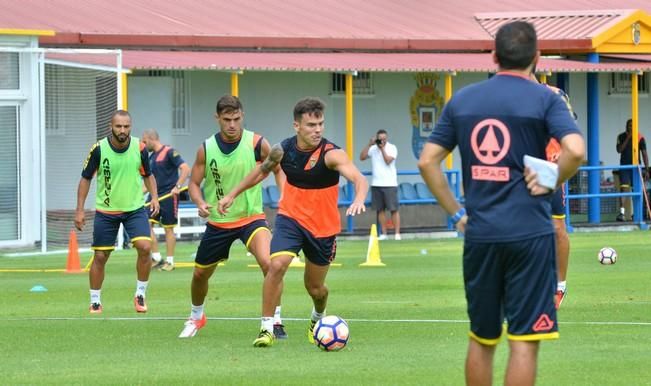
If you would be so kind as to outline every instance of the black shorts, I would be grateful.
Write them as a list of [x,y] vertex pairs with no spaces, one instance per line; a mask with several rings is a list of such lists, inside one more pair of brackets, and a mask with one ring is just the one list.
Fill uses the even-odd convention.
[[132,242],[142,239],[151,240],[149,225],[145,208],[143,207],[133,211],[116,214],[109,214],[98,211],[96,212],[94,222],[92,250],[111,250],[115,249],[115,243],[120,224],[122,223]]
[[294,220],[284,215],[277,215],[275,221],[273,234],[271,244],[271,258],[280,255],[286,255],[297,256],[302,249],[306,259],[316,265],[325,266],[330,264],[335,259],[336,253],[336,236],[318,238]]
[[372,208],[378,211],[388,210],[391,211],[397,211],[399,206],[398,191],[398,187],[381,187],[371,186],[372,198]]
[[530,239],[503,243],[478,243],[466,241],[464,247],[463,267],[464,281],[471,328],[470,337],[484,345],[494,345],[498,343],[502,333],[505,317],[508,324],[508,336],[509,340],[533,341],[559,338],[554,296],[556,288],[556,253],[554,235],[549,234]]
[[179,198],[177,194],[172,196],[159,202],[160,206],[160,210],[156,216],[151,216],[151,212],[149,209],[149,220],[151,223],[158,224],[166,228],[172,228],[178,225],[178,204]]
[[259,231],[269,231],[269,227],[266,220],[256,220],[246,225],[235,228],[219,228],[209,223],[207,224],[195,257],[195,266],[202,268],[206,268],[228,259],[231,245],[237,239],[241,240],[248,249],[249,244],[255,234]]
[[551,205],[552,214],[552,218],[557,219],[563,219],[566,217],[565,206],[565,193],[566,186],[565,182],[562,186],[553,193]]
[[620,170],[619,171],[619,179],[620,187],[627,187],[631,188],[632,186],[632,177],[633,169],[622,169]]

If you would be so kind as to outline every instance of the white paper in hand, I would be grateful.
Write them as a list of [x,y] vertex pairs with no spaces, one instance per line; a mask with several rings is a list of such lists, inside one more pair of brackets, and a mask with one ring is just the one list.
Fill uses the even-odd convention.
[[554,163],[541,159],[527,155],[524,155],[523,160],[525,166],[536,172],[538,184],[544,187],[555,190],[558,179],[558,165]]

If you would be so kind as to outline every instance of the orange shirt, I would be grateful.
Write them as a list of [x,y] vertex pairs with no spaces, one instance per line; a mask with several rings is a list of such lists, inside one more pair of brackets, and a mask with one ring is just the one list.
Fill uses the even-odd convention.
[[328,169],[325,163],[325,155],[329,150],[339,149],[336,145],[325,139],[314,149],[310,151],[300,151],[296,145],[296,136],[283,140],[282,145],[284,152],[280,165],[287,177],[279,203],[279,209],[278,213],[294,219],[316,237],[328,237],[336,235],[341,229],[341,222],[337,204],[339,191],[338,187],[339,175],[337,171]]

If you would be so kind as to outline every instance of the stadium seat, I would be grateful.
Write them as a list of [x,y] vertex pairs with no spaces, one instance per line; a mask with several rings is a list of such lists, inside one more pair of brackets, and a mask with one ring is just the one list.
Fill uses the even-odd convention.
[[275,185],[271,185],[267,187],[267,191],[269,196],[270,202],[270,206],[274,208],[278,207],[278,202],[280,198],[280,194],[277,186]]
[[346,193],[346,190],[345,185],[340,185],[339,188],[338,206],[345,206],[348,201]]
[[266,207],[271,205],[271,200],[267,189],[263,187],[261,190],[262,190],[262,196],[263,206],[265,206]]
[[428,188],[426,184],[422,182],[419,182],[415,184],[415,188],[419,199],[425,199],[430,200],[434,199],[434,197]]
[[406,200],[418,200],[418,195],[416,191],[416,190],[412,184],[407,182],[402,182],[404,183],[400,183],[399,187],[400,193],[399,191],[399,196],[401,201]]

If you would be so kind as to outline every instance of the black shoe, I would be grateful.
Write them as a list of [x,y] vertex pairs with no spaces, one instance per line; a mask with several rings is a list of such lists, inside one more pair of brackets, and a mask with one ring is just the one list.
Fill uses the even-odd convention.
[[274,324],[273,329],[273,333],[276,339],[286,339],[289,337],[288,336],[284,329],[284,325],[282,324]]
[[618,222],[622,222],[626,221],[624,214],[621,214],[621,213],[616,217],[616,221]]

